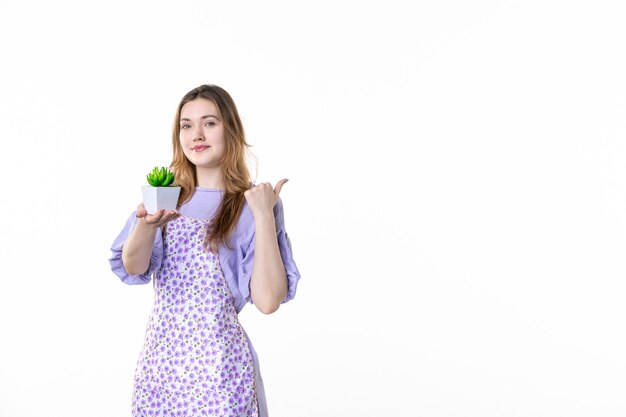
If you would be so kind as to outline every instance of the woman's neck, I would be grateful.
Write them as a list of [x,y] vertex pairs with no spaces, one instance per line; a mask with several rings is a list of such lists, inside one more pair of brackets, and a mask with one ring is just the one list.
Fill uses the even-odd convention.
[[216,189],[224,189],[223,176],[220,168],[200,168],[196,167],[196,173],[197,185],[198,187]]

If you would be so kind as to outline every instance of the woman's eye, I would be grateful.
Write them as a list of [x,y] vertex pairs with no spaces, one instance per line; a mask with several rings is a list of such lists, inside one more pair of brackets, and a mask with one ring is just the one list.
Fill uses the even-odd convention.
[[191,126],[187,124],[183,124],[182,126],[181,124],[181,129],[185,129],[190,127]]
[[210,126],[211,127],[215,125],[215,122],[210,121],[206,123],[206,126]]

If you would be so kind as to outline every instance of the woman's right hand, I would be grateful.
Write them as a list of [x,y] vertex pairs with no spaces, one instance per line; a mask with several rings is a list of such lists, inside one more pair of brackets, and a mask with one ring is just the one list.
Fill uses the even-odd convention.
[[162,208],[153,214],[148,214],[143,203],[138,205],[136,214],[137,218],[141,219],[145,224],[153,228],[159,228],[163,226],[172,220],[181,214],[176,210],[170,210],[166,211]]

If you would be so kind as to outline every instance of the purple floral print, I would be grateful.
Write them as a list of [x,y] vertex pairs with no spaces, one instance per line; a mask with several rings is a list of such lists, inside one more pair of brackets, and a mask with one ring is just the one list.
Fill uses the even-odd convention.
[[133,416],[165,417],[220,416],[259,416],[256,394],[254,360],[244,332],[239,322],[232,294],[225,279],[216,253],[204,251],[202,243],[208,220],[181,216],[169,222],[164,233],[162,266],[154,275],[155,303],[148,322],[144,344],[136,368],[132,408]]

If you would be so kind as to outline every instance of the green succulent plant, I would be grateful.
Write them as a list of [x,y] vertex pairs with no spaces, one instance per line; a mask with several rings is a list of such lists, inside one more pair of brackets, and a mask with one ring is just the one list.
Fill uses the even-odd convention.
[[157,168],[159,167],[155,167],[147,176],[147,181],[151,186],[160,187],[164,187],[168,186],[172,184],[174,180],[174,173],[165,167]]

